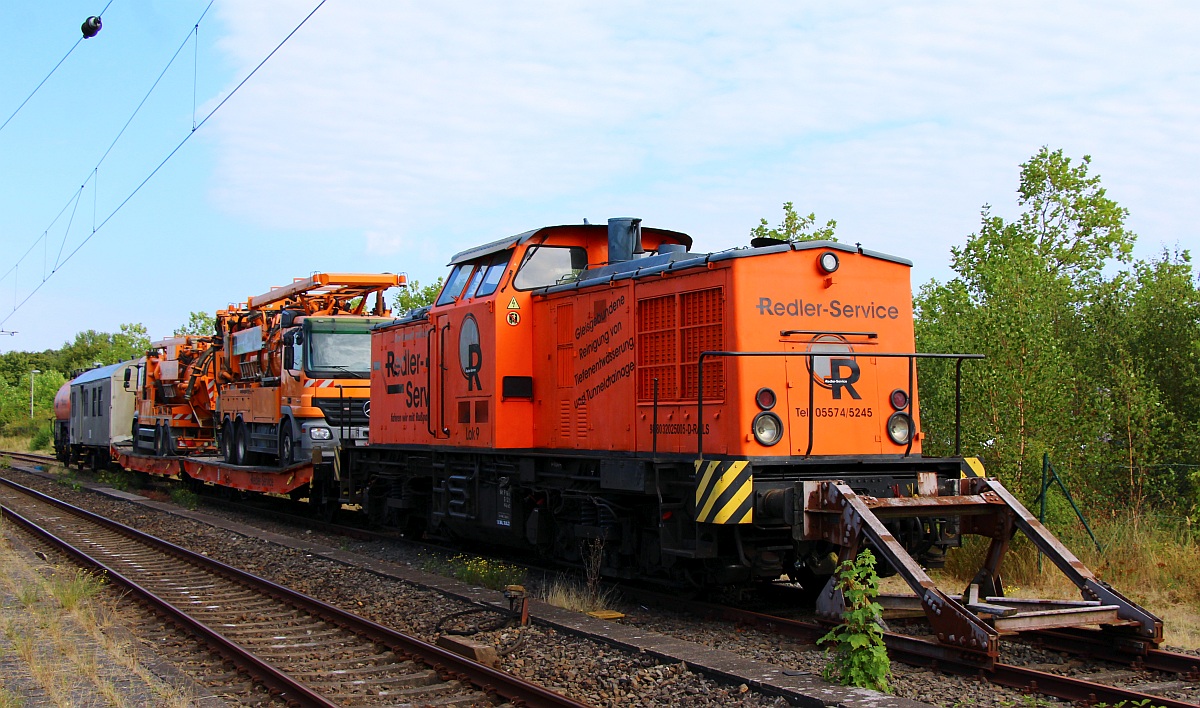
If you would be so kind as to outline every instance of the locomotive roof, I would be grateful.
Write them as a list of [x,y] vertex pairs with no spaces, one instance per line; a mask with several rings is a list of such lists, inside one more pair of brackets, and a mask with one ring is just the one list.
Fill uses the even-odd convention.
[[132,360],[96,368],[83,373],[70,381],[71,385],[82,384],[109,378],[114,374],[114,373],[134,362]]
[[594,285],[598,281],[610,281],[641,278],[661,273],[703,266],[709,263],[790,251],[815,250],[820,249],[854,253],[911,267],[913,262],[903,258],[832,241],[782,242],[767,246],[747,248],[739,248],[713,253],[683,253],[671,252],[648,254],[643,257],[608,265],[583,272],[577,281],[547,287],[537,291],[543,293],[560,292]]
[[[595,229],[607,233],[607,224],[587,224],[585,225],[562,225],[537,228],[517,235],[504,238],[463,251],[453,256],[448,265],[452,266],[514,247],[528,241],[541,232],[561,228],[584,229]],[[691,237],[684,233],[670,230],[650,227],[644,227],[643,231],[668,234],[689,248],[693,245]]]

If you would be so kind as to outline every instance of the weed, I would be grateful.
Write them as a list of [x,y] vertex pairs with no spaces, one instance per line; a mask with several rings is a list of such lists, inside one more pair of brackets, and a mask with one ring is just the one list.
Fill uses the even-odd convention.
[[124,470],[119,469],[115,470],[104,470],[99,473],[96,478],[98,482],[118,490],[125,491],[129,491],[137,488],[137,477],[132,473]]
[[198,495],[190,490],[182,487],[178,487],[171,490],[170,497],[173,503],[190,510],[195,510],[199,505],[200,499]]
[[863,550],[854,561],[845,561],[840,565],[837,575],[837,586],[842,592],[846,608],[841,623],[820,639],[818,643],[832,642],[833,646],[827,651],[834,655],[823,671],[824,678],[842,683],[887,692],[890,675],[890,663],[883,640],[883,633],[878,623],[883,608],[874,600],[878,595],[878,577],[875,571],[875,558],[869,550]]
[[40,593],[38,588],[33,585],[23,585],[16,591],[16,596],[19,602],[23,607],[28,608],[32,607],[40,598]]
[[600,589],[599,586],[591,587],[568,578],[557,578],[539,592],[539,598],[551,605],[572,611],[584,613],[608,609],[614,604],[616,592],[610,589]]
[[24,704],[23,700],[15,694],[4,688],[0,687],[0,708],[21,708]]
[[10,456],[4,455],[6,456],[0,456],[0,466],[7,468],[12,468],[12,460]]
[[63,468],[63,472],[55,478],[55,482],[60,485],[67,487],[75,491],[80,491],[82,488],[82,482],[75,476],[75,472],[69,468]]
[[484,558],[459,554],[447,559],[423,559],[422,568],[430,572],[449,574],[460,581],[496,590],[500,590],[509,585],[524,584],[526,573],[525,569],[499,561]]
[[49,590],[52,596],[57,599],[62,607],[68,611],[72,611],[82,603],[90,600],[101,592],[104,582],[103,578],[87,570],[76,568],[71,571],[57,573],[50,579]]

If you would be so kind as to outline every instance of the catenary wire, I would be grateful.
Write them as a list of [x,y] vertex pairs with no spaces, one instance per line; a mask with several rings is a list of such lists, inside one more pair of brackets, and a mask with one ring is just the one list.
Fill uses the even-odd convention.
[[291,39],[327,1],[321,0],[279,43],[276,47],[239,82],[163,159],[93,230],[90,234],[67,255],[50,274],[42,279],[25,298],[18,303],[0,322],[0,328],[40,290],[42,286],[107,224],[158,172],[190,139],[235,94],[272,58],[285,43]]

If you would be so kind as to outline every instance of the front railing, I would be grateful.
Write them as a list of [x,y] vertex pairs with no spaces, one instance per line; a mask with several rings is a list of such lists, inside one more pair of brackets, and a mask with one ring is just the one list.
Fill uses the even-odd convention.
[[[704,363],[706,358],[775,357],[803,357],[852,358],[856,356],[864,356],[884,358],[904,358],[908,360],[908,404],[904,410],[911,416],[914,397],[915,361],[919,359],[956,359],[955,372],[955,456],[961,456],[961,373],[963,360],[986,358],[981,354],[898,353],[876,352],[864,353],[819,351],[797,352],[760,352],[705,351],[700,354],[698,361],[697,402],[697,458],[702,460],[704,431],[703,416],[703,386]],[[815,394],[815,376],[809,375],[808,417],[808,444],[804,457],[810,456],[813,448],[815,427],[813,411]],[[905,454],[909,455],[917,432],[914,426]]]

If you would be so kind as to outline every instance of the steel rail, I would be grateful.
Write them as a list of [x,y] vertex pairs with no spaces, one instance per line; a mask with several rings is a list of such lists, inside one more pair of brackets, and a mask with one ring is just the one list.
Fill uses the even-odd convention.
[[[1031,691],[1052,697],[1074,701],[1106,702],[1115,705],[1143,705],[1158,708],[1197,708],[1198,704],[1142,693],[1137,691],[1000,663],[990,663],[984,655],[893,632],[885,632],[883,638],[890,658],[902,663],[930,668],[947,673],[976,677],[997,685]],[[683,607],[697,613],[764,629],[812,643],[827,633],[830,627],[819,623],[796,620],[737,608],[683,600],[674,596],[669,601],[672,608]],[[1159,669],[1171,673],[1181,673],[1187,678],[1200,657],[1186,657],[1189,661],[1176,663],[1183,669]],[[1134,664],[1134,657],[1127,653],[1109,659],[1117,663]],[[646,597],[657,596],[650,591],[638,591]]]
[[107,578],[127,588],[151,606],[153,610],[202,639],[227,659],[246,669],[254,679],[267,687],[271,694],[282,698],[292,705],[335,708],[339,705],[329,701],[273,666],[265,662],[236,643],[186,614],[172,604],[105,563],[95,558],[15,511],[6,507],[0,507],[3,517],[68,554],[81,564],[102,571]]
[[1068,653],[1084,655],[1115,662],[1131,664],[1146,669],[1183,675],[1186,680],[1200,680],[1200,656],[1179,653],[1155,648],[1145,639],[1135,636],[1112,638],[1094,630],[1078,628],[1065,628],[1052,630],[1040,630],[1021,633],[1043,647]]
[[[546,688],[473,661],[454,653],[340,609],[332,605],[201,555],[5,479],[0,479],[0,483],[82,518],[122,534],[139,542],[240,583],[324,618],[336,625],[385,646],[403,658],[415,659],[428,665],[440,674],[453,676],[476,686],[485,693],[498,695],[515,704],[535,708],[567,707],[582,708],[583,704]],[[104,565],[98,561],[86,560],[89,564]]]

